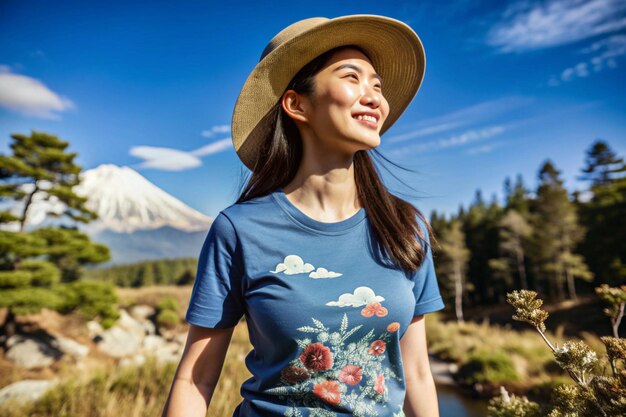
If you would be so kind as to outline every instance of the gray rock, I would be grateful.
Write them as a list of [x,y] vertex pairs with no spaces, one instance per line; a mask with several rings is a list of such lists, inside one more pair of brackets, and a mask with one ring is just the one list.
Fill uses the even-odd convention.
[[146,334],[146,328],[137,320],[130,316],[126,310],[122,309],[120,311],[120,317],[116,324],[118,326],[132,332],[142,336]]
[[146,321],[151,316],[155,314],[155,309],[148,305],[137,305],[130,308],[129,312],[132,317],[140,321]]
[[0,389],[0,405],[8,401],[15,401],[19,404],[37,400],[51,388],[58,384],[59,380],[57,379],[53,379],[51,380],[24,380],[13,383]]
[[100,323],[94,320],[87,322],[87,327],[89,334],[90,337],[93,338],[100,335],[104,330]]
[[155,335],[147,335],[143,340],[143,349],[149,351],[155,351],[162,348],[166,345],[166,341],[161,336]]
[[141,335],[119,326],[114,326],[105,331],[99,336],[99,340],[97,346],[100,351],[110,356],[119,358],[135,354],[139,349],[141,347],[142,339]]
[[48,366],[63,355],[61,351],[36,338],[24,335],[17,334],[10,337],[7,341],[7,350],[5,356],[8,360],[18,365],[28,369]]
[[52,346],[65,354],[75,357],[81,358],[87,356],[89,352],[89,347],[81,344],[71,339],[64,337],[60,335],[54,335],[54,339],[51,343]]

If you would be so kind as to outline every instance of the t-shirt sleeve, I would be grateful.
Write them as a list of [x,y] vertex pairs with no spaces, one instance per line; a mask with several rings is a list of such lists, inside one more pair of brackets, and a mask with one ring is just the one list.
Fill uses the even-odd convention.
[[237,250],[237,235],[233,225],[228,217],[220,211],[211,225],[200,252],[195,279],[185,319],[188,323],[209,328],[223,328],[232,327],[236,325],[244,313],[241,282],[242,269]]
[[425,314],[443,309],[445,306],[440,292],[431,249],[430,240],[425,223],[418,217],[418,223],[425,237],[427,251],[425,259],[420,267],[413,276],[414,280],[414,284],[413,291],[416,301],[414,312],[414,316]]

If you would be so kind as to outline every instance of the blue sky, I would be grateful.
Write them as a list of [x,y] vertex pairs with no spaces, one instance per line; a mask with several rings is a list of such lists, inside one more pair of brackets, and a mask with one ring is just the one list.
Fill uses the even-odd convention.
[[[539,167],[548,157],[561,170],[569,191],[587,186],[577,181],[586,151],[594,140],[603,138],[623,157],[626,153],[626,1],[594,0],[411,2],[386,1],[246,2],[110,2],[5,0],[0,3],[0,133],[0,152],[8,153],[11,133],[29,133],[31,129],[52,133],[71,143],[70,150],[79,154],[76,160],[86,170],[104,163],[131,166],[162,189],[211,217],[234,201],[241,174],[247,172],[234,152],[229,135],[230,116],[240,89],[268,41],[283,28],[300,19],[316,16],[334,17],[350,14],[381,14],[405,21],[417,32],[425,46],[427,61],[425,79],[416,97],[398,122],[383,136],[379,152],[418,173],[393,171],[415,189],[410,200],[427,214],[434,210],[449,214],[471,201],[477,188],[488,201],[495,192],[501,199],[503,179],[521,174],[527,185],[534,190]],[[385,179],[393,191],[402,190],[383,169]]]

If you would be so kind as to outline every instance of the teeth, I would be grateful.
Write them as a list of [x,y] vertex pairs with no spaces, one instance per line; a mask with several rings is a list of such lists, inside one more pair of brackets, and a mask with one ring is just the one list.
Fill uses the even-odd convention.
[[355,118],[357,118],[357,120],[365,120],[370,121],[376,123],[376,118],[372,116],[368,115],[359,115]]

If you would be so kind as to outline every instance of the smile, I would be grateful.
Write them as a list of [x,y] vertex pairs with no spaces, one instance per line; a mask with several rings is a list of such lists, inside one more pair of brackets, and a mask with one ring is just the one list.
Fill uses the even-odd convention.
[[354,118],[362,124],[363,124],[369,127],[376,128],[377,126],[377,120],[374,116],[366,115],[358,115],[354,117]]

